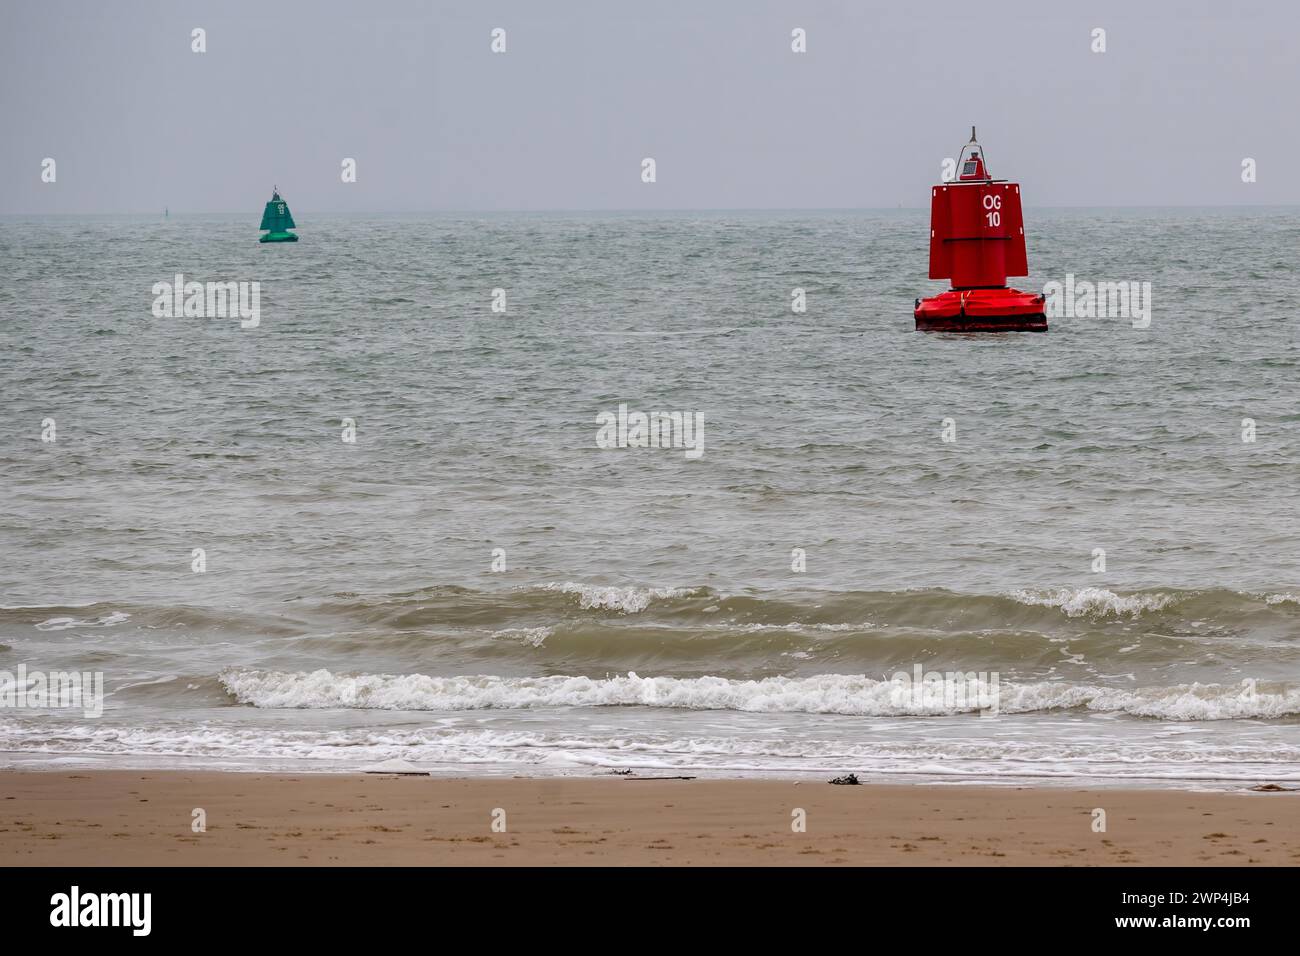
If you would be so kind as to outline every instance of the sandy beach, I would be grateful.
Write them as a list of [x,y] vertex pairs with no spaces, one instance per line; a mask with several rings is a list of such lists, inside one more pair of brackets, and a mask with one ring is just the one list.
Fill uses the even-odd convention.
[[[1075,865],[1294,865],[1300,862],[1300,793],[1148,791],[912,786],[835,786],[813,781],[648,779],[636,777],[465,778],[377,775],[268,775],[247,773],[106,771],[44,772],[0,771],[0,865]],[[1105,810],[1106,832],[1093,832],[1096,809]],[[802,809],[806,831],[792,829]]]

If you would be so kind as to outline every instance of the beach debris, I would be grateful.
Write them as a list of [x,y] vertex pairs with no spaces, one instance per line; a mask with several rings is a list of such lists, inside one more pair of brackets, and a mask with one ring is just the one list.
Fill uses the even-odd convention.
[[364,774],[374,774],[408,776],[430,776],[430,772],[421,770],[407,761],[396,758],[380,762],[361,769]]
[[629,776],[635,772],[631,769],[613,769],[608,772],[612,775]]
[[856,774],[852,773],[831,779],[829,783],[833,785],[860,785],[860,782]]
[[1296,792],[1299,788],[1290,788],[1271,783],[1254,786],[1248,789],[1257,792]]

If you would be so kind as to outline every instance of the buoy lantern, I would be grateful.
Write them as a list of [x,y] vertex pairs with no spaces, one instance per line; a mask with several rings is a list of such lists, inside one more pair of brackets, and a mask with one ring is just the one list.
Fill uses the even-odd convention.
[[990,178],[985,153],[973,134],[958,159],[959,178],[932,188],[929,275],[930,279],[950,279],[951,289],[937,296],[916,300],[914,316],[917,330],[963,332],[1047,331],[1044,296],[1023,292],[1006,287],[1007,276],[1027,276],[1028,270],[1019,184]]

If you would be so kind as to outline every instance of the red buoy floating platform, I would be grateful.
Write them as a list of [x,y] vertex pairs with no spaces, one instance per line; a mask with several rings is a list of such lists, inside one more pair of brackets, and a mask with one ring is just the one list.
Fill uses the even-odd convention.
[[963,332],[1046,331],[1045,297],[1006,287],[1007,276],[1027,276],[1028,270],[1019,184],[990,177],[982,147],[977,143],[973,126],[972,137],[959,156],[959,179],[932,188],[929,278],[951,280],[951,289],[939,295],[915,301],[916,330]]

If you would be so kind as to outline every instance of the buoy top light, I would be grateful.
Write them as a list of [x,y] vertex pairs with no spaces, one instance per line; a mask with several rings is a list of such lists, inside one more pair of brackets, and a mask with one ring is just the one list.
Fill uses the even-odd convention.
[[991,176],[986,167],[983,154],[983,149],[977,141],[975,127],[972,125],[972,133],[970,141],[963,147],[959,160],[960,173],[958,178],[959,182],[991,181]]

